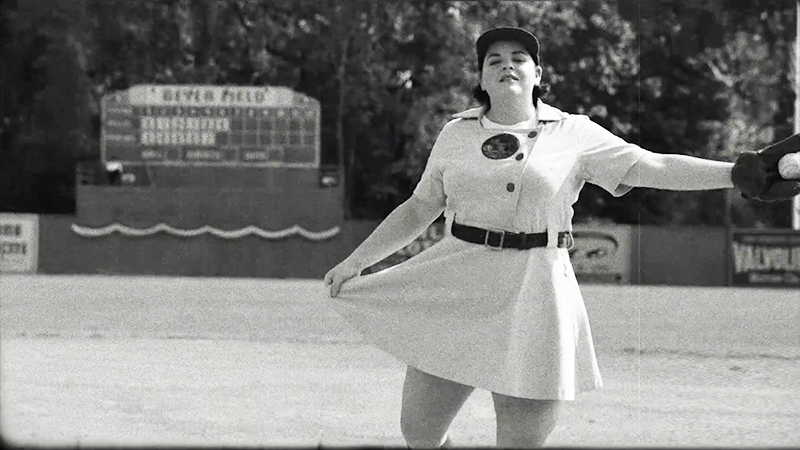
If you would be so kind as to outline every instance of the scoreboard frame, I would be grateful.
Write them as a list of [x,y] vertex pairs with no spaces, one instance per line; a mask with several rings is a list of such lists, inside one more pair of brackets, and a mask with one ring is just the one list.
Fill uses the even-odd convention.
[[251,167],[280,167],[320,169],[320,105],[317,100],[285,87],[254,87],[198,85],[136,85],[127,90],[109,93],[101,98],[101,163],[118,162],[124,165]]

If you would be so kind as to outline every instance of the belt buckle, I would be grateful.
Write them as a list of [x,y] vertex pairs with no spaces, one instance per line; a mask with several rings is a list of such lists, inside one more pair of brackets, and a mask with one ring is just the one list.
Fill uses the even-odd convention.
[[[487,230],[485,235],[484,244],[486,246],[493,250],[498,251],[503,249],[503,245],[506,232],[504,230],[500,231]],[[500,241],[498,246],[493,246],[488,243],[489,237],[491,233],[500,233]]]

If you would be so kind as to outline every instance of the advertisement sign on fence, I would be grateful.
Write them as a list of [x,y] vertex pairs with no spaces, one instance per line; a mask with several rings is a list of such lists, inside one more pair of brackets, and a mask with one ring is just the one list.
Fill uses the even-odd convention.
[[25,214],[0,213],[0,272],[36,273],[38,264],[38,243],[39,228],[37,215]]
[[731,234],[731,279],[732,285],[741,286],[773,286],[800,287],[800,232],[789,230],[733,230]]
[[617,283],[626,284],[630,283],[631,273],[631,227],[624,225],[613,225],[597,226],[575,225],[573,229],[574,245],[570,252],[570,258],[577,278],[580,282],[601,283]]

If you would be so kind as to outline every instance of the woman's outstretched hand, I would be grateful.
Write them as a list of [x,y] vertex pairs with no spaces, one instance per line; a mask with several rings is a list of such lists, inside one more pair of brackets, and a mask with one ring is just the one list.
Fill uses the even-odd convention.
[[335,298],[338,294],[342,283],[352,278],[359,276],[363,269],[358,264],[348,259],[346,259],[325,274],[324,281],[326,287],[330,287],[330,296]]

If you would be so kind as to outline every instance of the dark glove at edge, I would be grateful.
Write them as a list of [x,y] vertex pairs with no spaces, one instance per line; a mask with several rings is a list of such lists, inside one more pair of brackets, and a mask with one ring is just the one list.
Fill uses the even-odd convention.
[[735,163],[731,173],[731,177],[735,187],[741,192],[743,197],[750,200],[756,200],[767,202],[786,200],[800,194],[800,181],[783,179],[778,172],[778,161],[787,154],[800,151],[800,133],[791,136],[756,152],[751,151],[740,154]]

